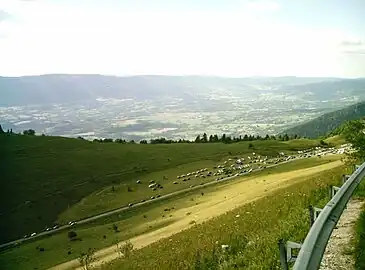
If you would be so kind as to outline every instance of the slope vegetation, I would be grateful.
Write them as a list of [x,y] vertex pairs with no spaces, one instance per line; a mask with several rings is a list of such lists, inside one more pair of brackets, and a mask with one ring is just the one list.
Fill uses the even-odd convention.
[[[284,239],[299,242],[303,241],[309,229],[308,206],[313,205],[324,206],[328,201],[328,186],[340,183],[341,175],[347,171],[341,166],[301,178],[298,182],[293,181],[289,187],[274,191],[259,199],[237,208],[232,211],[203,223],[193,226],[189,229],[154,243],[141,249],[134,251],[130,257],[114,261],[110,264],[105,265],[102,269],[229,269],[280,269],[280,263],[277,243],[278,239]],[[221,245],[229,245],[227,252],[222,252]]]
[[346,121],[359,119],[365,116],[365,102],[361,102],[350,106],[343,109],[328,113],[307,122],[291,128],[283,132],[291,135],[297,134],[303,137],[316,138],[322,136],[324,136],[340,127]]
[[[162,145],[118,144],[112,143],[108,144],[94,143],[82,140],[62,138],[58,137],[18,136],[0,135],[0,143],[2,180],[0,189],[1,219],[7,222],[0,222],[0,242],[5,242],[22,236],[33,231],[40,231],[53,224],[61,213],[88,195],[107,186],[123,183],[134,184],[139,177],[155,172],[177,167],[179,165],[208,160],[219,161],[224,157],[233,156],[254,151],[262,155],[276,155],[282,151],[298,150],[318,145],[317,141],[303,140],[296,140],[287,142],[271,141],[259,141],[253,143],[253,148],[248,147],[248,142],[232,144],[182,144]],[[126,189],[125,196],[128,194]]]

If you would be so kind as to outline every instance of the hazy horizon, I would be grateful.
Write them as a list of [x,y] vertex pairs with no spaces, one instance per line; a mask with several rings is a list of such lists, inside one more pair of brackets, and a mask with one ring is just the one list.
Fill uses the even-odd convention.
[[365,18],[362,13],[365,8],[365,2],[360,0],[340,1],[321,1],[255,0],[170,1],[159,0],[149,1],[124,1],[108,0],[104,1],[36,0],[31,1],[11,0],[0,0],[0,57],[3,65],[0,66],[0,76],[9,77],[50,74],[90,74],[122,77],[140,75],[188,76],[208,76],[237,78],[248,77],[321,77],[354,78],[365,77]]
[[1,78],[19,78],[24,77],[47,76],[99,76],[123,78],[126,77],[151,77],[155,76],[164,77],[206,77],[217,78],[236,79],[240,79],[253,78],[251,79],[260,78],[320,78],[328,78],[349,80],[354,79],[365,79],[365,76],[361,77],[354,77],[350,78],[346,77],[324,76],[297,76],[293,75],[271,76],[259,76],[261,75],[253,76],[234,76],[214,75],[210,75],[188,74],[181,74],[183,75],[177,74],[147,74],[125,75],[115,75],[92,73],[45,73],[41,74],[37,74],[12,76],[6,76],[0,75]]

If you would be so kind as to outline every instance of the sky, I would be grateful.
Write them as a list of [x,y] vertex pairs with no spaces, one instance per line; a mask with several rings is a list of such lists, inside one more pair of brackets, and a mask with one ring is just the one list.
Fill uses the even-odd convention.
[[18,76],[57,73],[80,74],[99,74],[120,76],[146,74],[167,75],[210,75],[236,77],[263,76],[365,77],[365,0],[97,0],[0,0],[0,76]]

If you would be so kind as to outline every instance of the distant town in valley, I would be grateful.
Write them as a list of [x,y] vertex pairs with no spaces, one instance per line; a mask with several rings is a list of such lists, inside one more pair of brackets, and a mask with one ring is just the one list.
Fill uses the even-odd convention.
[[[194,139],[199,134],[224,134],[235,136],[250,134],[262,136],[276,134],[285,129],[314,118],[326,112],[333,111],[357,102],[365,97],[365,79],[358,80],[329,78],[298,78],[294,77],[270,78],[231,78],[188,76],[184,77],[154,76],[114,77],[91,75],[84,76],[61,75],[40,76],[12,78],[11,84],[7,77],[0,77],[0,86],[6,91],[0,109],[0,119],[4,129],[13,129],[16,133],[31,128],[40,134],[74,137],[82,136],[86,139],[105,138],[120,138],[139,141],[162,137],[169,139]],[[16,89],[19,93],[33,91],[35,96],[40,95],[39,99],[28,100],[16,97],[15,92],[5,90],[12,85],[31,78],[35,82],[26,89]],[[49,98],[42,95],[42,90],[48,86]],[[67,99],[59,97],[64,90],[69,92]],[[84,86],[80,90],[74,81],[82,81]],[[97,84],[94,80],[103,80],[103,84]]]

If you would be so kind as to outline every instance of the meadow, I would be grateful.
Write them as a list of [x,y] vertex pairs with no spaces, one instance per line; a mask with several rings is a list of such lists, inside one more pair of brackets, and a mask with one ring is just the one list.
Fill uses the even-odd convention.
[[[175,222],[177,217],[174,212],[199,204],[211,193],[226,186],[257,177],[264,176],[301,169],[328,163],[339,159],[339,156],[330,156],[323,158],[313,158],[294,161],[274,167],[234,180],[226,182],[219,182],[215,185],[188,192],[177,196],[138,207],[129,209],[120,213],[94,221],[90,224],[76,225],[72,230],[76,232],[81,241],[70,241],[67,236],[68,231],[63,232],[28,243],[23,244],[9,250],[0,253],[0,265],[2,265],[7,269],[45,269],[55,265],[78,257],[90,247],[97,249],[103,248],[111,245],[118,241],[120,241],[155,230]],[[114,224],[118,228],[115,230]],[[40,248],[45,250],[40,252]],[[204,196],[200,195],[203,191]]]
[[[349,169],[344,166],[306,177],[302,182],[276,192],[202,224],[198,224],[187,230],[139,250],[135,250],[128,258],[122,258],[106,265],[101,269],[233,269],[237,268],[246,269],[279,269],[280,264],[277,240],[281,239],[302,242],[309,230],[309,219],[308,208],[310,204],[322,208],[329,200],[328,190],[330,185],[340,185],[342,174],[349,173]],[[226,252],[222,252],[221,245],[226,244],[230,246]]]
[[[302,139],[287,142],[277,141],[255,141],[250,148],[248,142],[229,144],[216,143],[156,145],[152,145],[105,143],[95,143],[83,140],[46,136],[10,136],[5,134],[0,136],[1,167],[2,175],[0,193],[1,213],[1,219],[7,222],[0,222],[0,244],[18,238],[26,234],[43,230],[48,226],[52,226],[56,221],[64,222],[85,217],[118,207],[131,201],[138,201],[144,199],[146,195],[144,190],[132,192],[128,192],[127,186],[136,191],[136,179],[146,179],[153,177],[162,182],[164,174],[177,176],[184,168],[209,166],[226,158],[250,153],[254,151],[261,155],[276,156],[280,151],[289,152],[305,149],[319,145],[319,141]],[[118,190],[118,199],[114,200],[110,196],[106,201],[103,197],[107,188],[111,188],[114,184]],[[171,186],[166,182],[166,193],[185,187],[184,185]],[[77,207],[76,203],[84,204],[85,208]],[[95,197],[98,192],[103,196]],[[172,181],[169,177],[164,181]]]

